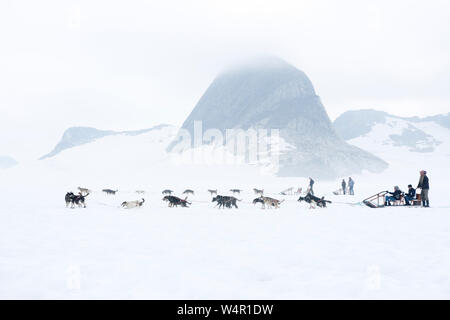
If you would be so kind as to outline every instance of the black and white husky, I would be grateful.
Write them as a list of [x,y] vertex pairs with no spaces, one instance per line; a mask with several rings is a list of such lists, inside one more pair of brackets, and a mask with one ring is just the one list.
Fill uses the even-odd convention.
[[65,196],[66,207],[68,207],[69,204],[71,204],[71,208],[74,208],[76,204],[78,207],[82,207],[86,208],[85,198],[90,194],[88,193],[84,195],[81,192],[76,195],[72,192],[68,192]]
[[310,204],[310,208],[315,208],[316,205],[322,208],[325,208],[327,203],[332,203],[331,201],[327,200],[324,199],[324,197],[320,198],[315,196],[310,193],[309,193],[304,197],[300,196],[298,200],[300,202],[304,201]]

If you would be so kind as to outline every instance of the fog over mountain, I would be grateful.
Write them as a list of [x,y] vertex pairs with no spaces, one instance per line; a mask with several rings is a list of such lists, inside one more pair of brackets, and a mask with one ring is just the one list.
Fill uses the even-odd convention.
[[[195,121],[202,121],[203,130],[218,129],[224,134],[226,129],[279,129],[281,138],[292,147],[281,154],[279,176],[311,176],[323,178],[331,178],[360,172],[364,169],[375,172],[381,171],[388,166],[384,161],[363,150],[348,144],[337,135],[320,99],[307,75],[281,59],[271,57],[258,60],[229,70],[219,75],[211,84],[184,123],[182,127],[193,134]],[[172,152],[179,142],[175,139],[167,149]]]

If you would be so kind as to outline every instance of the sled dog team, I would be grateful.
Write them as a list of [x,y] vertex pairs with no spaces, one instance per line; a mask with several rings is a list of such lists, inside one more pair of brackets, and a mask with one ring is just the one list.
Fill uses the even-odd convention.
[[[310,205],[310,208],[320,207],[325,208],[331,201],[315,196],[313,190],[314,180],[309,177],[309,185],[306,191],[306,195],[302,197],[302,188],[298,188],[294,193],[294,188],[289,188],[279,193],[282,195],[300,195],[297,201],[301,202],[304,201]],[[193,189],[187,189],[181,194],[185,196],[184,199],[173,195],[174,191],[169,189],[162,190],[163,197],[163,201],[168,203],[168,207],[189,207],[192,203],[187,200],[188,196],[196,194]],[[405,205],[409,205],[415,198],[415,190],[412,185],[408,185],[408,193],[403,193],[397,185],[392,192],[386,191],[385,206],[390,206],[392,201],[397,201],[404,199]],[[79,193],[67,192],[65,196],[66,207],[76,208],[75,206],[86,208],[86,199],[92,191],[87,188],[78,187]],[[262,209],[278,209],[284,201],[269,197],[264,196],[264,189],[253,188],[254,194],[258,196],[251,202],[255,205],[260,203]],[[215,207],[222,208],[238,208],[237,202],[243,201],[233,196],[228,196],[218,195],[218,190],[209,189],[208,192],[212,198],[212,202],[216,203]],[[417,188],[421,188],[421,199],[423,207],[429,207],[429,200],[428,196],[429,184],[429,179],[425,170],[421,170],[419,182]],[[120,205],[124,208],[133,208],[142,207],[145,202],[145,198],[141,198],[141,200],[125,201]],[[348,184],[342,179],[342,189],[344,194],[346,194],[345,190],[349,187],[349,194],[353,195],[354,182],[350,176]],[[107,195],[115,195],[119,190],[107,189],[101,191]],[[238,189],[229,189],[233,195],[240,194],[244,190]],[[143,195],[146,193],[144,190],[136,190],[136,194]],[[337,196],[341,192],[332,192]]]
[[[168,207],[189,207],[192,203],[187,200],[188,195],[193,195],[196,193],[191,189],[186,189],[182,194],[186,196],[184,199],[173,195],[174,191],[169,189],[162,190],[163,197],[163,201],[168,203]],[[86,208],[86,198],[92,191],[87,188],[78,187],[79,192],[76,196],[73,192],[67,192],[65,199],[67,207],[75,208],[75,206]],[[212,202],[216,203],[215,207],[222,208],[238,208],[237,203],[243,200],[232,196],[228,196],[218,195],[217,189],[213,190],[209,189],[208,191],[212,198]],[[264,190],[255,188],[254,187],[253,192],[260,197],[254,199],[252,203],[255,205],[260,203],[262,209],[278,209],[285,200],[280,200],[270,197],[264,196]],[[326,207],[326,203],[330,203],[332,202],[312,195],[309,191],[305,197],[300,196],[298,200],[300,202],[304,201],[310,204],[310,208],[321,207]],[[126,201],[122,202],[121,207],[128,209],[142,207],[146,200],[143,198],[140,200]],[[115,195],[119,190],[104,189],[101,191],[107,195]],[[233,194],[239,194],[244,190],[238,189],[230,189],[229,191]],[[145,190],[136,190],[137,194],[141,195],[145,194]],[[301,195],[301,187],[299,192]],[[283,191],[281,194],[285,194]]]

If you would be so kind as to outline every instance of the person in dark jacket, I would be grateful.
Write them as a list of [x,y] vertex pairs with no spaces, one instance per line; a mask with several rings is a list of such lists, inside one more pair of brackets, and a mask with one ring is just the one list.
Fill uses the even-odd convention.
[[349,189],[349,193],[350,195],[354,195],[354,180],[350,177],[349,176],[348,185]]
[[429,207],[429,200],[428,196],[429,188],[429,180],[427,176],[427,172],[425,170],[421,170],[420,173],[420,177],[419,182],[417,188],[420,188],[421,190],[421,198],[423,207]]
[[405,194],[405,205],[410,205],[410,203],[409,202],[415,199],[416,195],[416,190],[413,188],[411,184],[409,185],[408,186],[408,192],[409,193]]
[[314,195],[313,186],[315,182],[310,176],[309,181],[310,179],[309,184],[309,192],[312,194],[310,195]]
[[342,190],[344,195],[346,194],[346,183],[344,178],[341,183]]
[[388,195],[386,195],[385,206],[391,206],[391,201],[394,201],[401,200],[401,199],[403,192],[398,188],[400,187],[396,186],[394,188],[394,192],[388,192],[387,191]]

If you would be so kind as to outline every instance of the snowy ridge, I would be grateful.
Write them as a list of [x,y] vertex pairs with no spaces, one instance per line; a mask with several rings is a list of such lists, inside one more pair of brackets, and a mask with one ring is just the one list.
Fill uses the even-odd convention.
[[66,130],[63,135],[61,139],[55,147],[51,152],[41,157],[40,160],[53,157],[61,152],[65,150],[95,141],[104,137],[115,135],[131,135],[131,136],[143,134],[153,130],[158,130],[165,127],[169,126],[162,124],[148,129],[129,131],[127,131],[97,130],[99,129],[88,127],[73,127]]
[[0,156],[0,169],[7,169],[12,167],[18,164],[18,162],[13,158],[9,156],[1,155]]
[[394,116],[384,112],[373,110],[360,110],[358,111],[349,111],[343,114],[335,120],[333,124],[338,134],[344,139],[348,141],[355,139],[367,137],[376,145],[389,145],[402,148],[406,147],[409,151],[416,152],[433,152],[442,142],[447,140],[447,137],[450,131],[450,114],[440,115],[423,118],[413,117],[407,118]]

